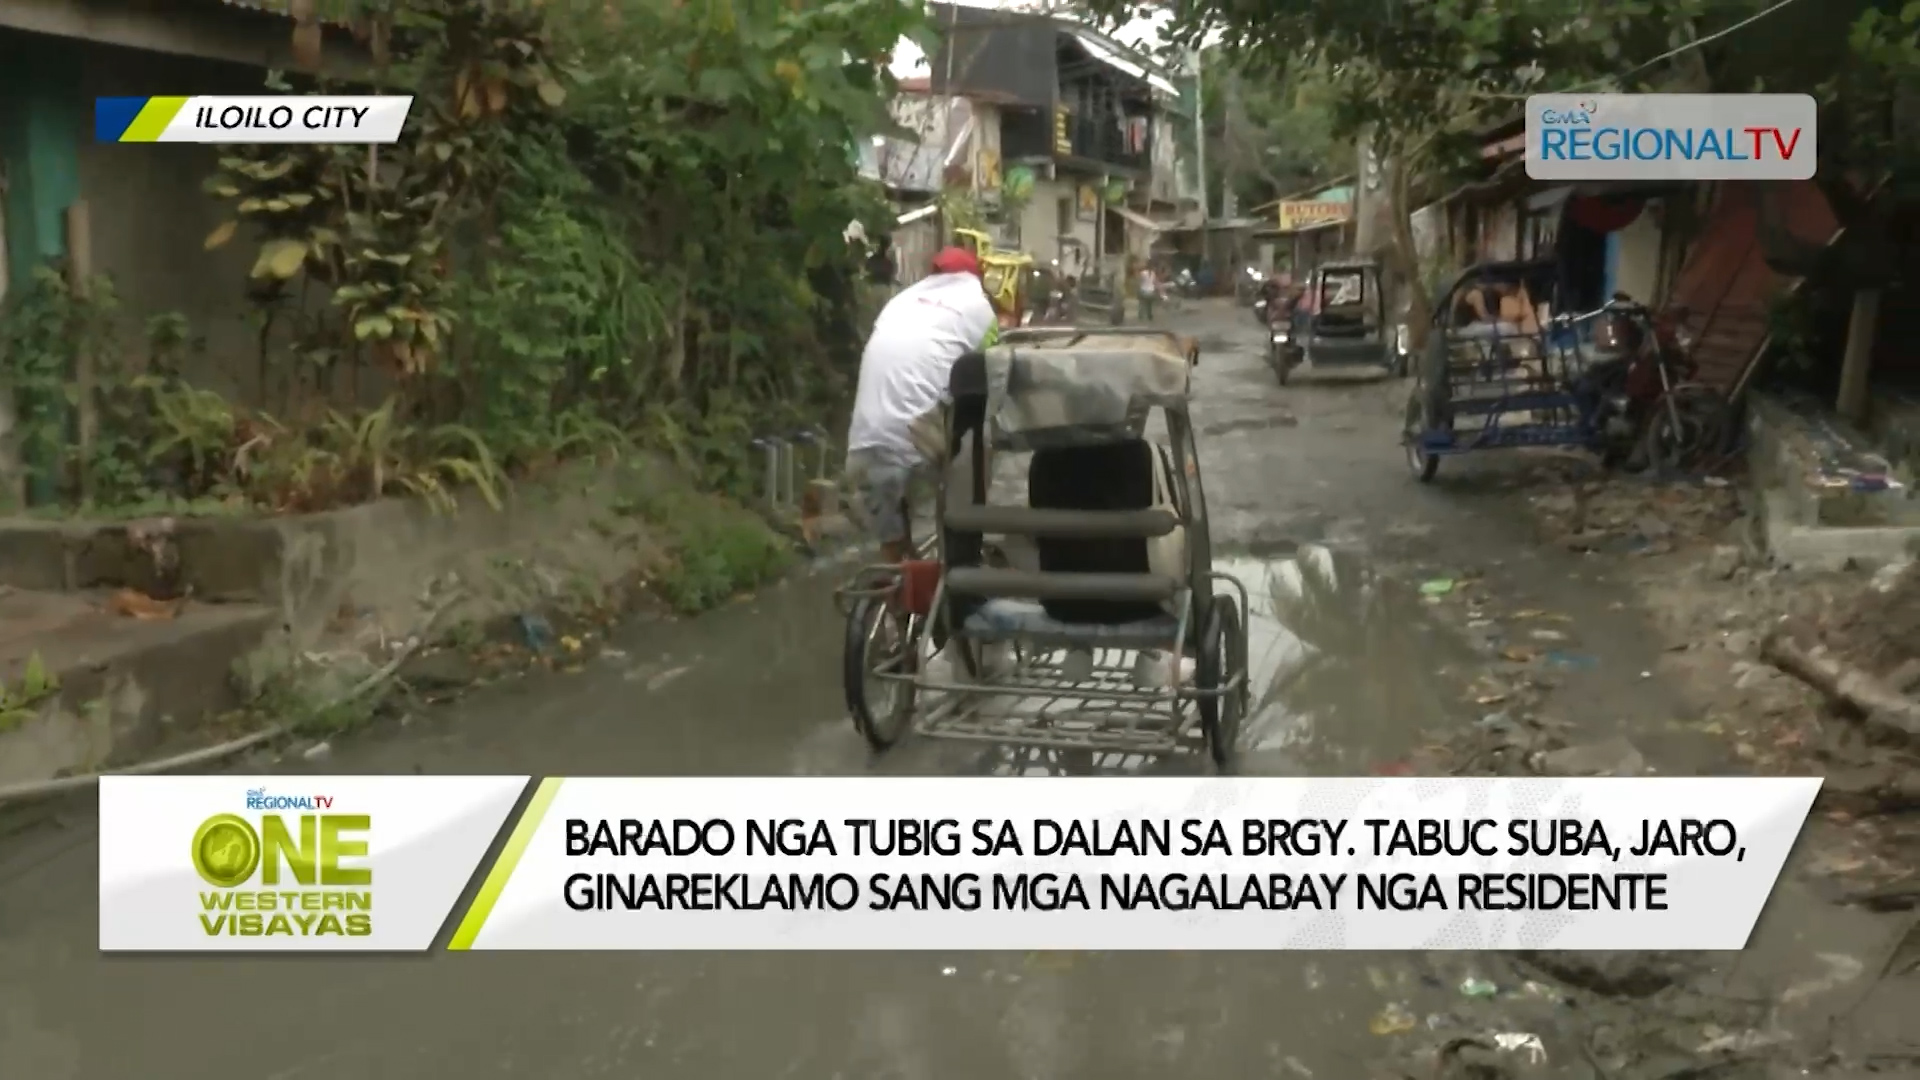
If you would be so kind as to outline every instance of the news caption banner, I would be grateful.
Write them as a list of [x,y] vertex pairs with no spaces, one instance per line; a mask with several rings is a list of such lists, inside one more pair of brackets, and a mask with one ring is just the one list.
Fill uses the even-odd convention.
[[473,950],[807,950],[1742,949],[1819,791],[1819,778],[1614,779],[822,778],[543,779],[448,946]]
[[1659,180],[1808,180],[1815,175],[1817,159],[1817,106],[1812,96],[1801,94],[1551,94],[1529,96],[1525,109],[1525,168],[1530,179],[1554,181]]
[[530,783],[528,776],[322,776],[304,777],[104,776],[99,783],[99,948],[103,951],[424,951],[430,949]]
[[272,95],[264,96],[199,96],[97,97],[95,109],[96,141],[105,143],[298,144],[392,144],[398,141],[414,98],[405,95],[318,96]]

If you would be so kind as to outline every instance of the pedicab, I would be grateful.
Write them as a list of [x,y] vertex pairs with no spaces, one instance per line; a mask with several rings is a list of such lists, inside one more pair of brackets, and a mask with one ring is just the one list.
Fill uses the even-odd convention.
[[[1657,313],[1621,292],[1594,310],[1549,315],[1564,294],[1558,265],[1548,259],[1486,263],[1467,268],[1438,298],[1425,354],[1406,407],[1402,438],[1410,470],[1423,482],[1432,480],[1442,457],[1483,450],[1540,447],[1575,448],[1595,453],[1604,464],[1683,470],[1721,445],[1731,425],[1728,403],[1717,390],[1692,380],[1697,369],[1683,325],[1688,314],[1683,307]],[[1467,300],[1478,292],[1478,310]]]
[[[1040,748],[1149,755],[1206,753],[1220,770],[1229,769],[1249,698],[1245,586],[1213,568],[1205,500],[1188,403],[1193,344],[1165,331],[1050,327],[1010,330],[997,345],[955,363],[948,393],[924,440],[945,448],[950,464],[936,486],[932,545],[905,563],[864,567],[838,593],[846,621],[843,677],[847,707],[856,729],[876,752],[885,752],[907,735]],[[1025,456],[1026,506],[989,502],[990,453]],[[942,676],[929,662],[944,650],[952,675]],[[1148,428],[1156,413],[1164,422],[1164,437]]]

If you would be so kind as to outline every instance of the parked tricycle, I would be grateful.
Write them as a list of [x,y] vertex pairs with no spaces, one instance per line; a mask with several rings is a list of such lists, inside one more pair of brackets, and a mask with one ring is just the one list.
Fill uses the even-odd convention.
[[1432,480],[1442,457],[1478,450],[1563,446],[1592,451],[1608,466],[1684,470],[1721,446],[1729,431],[1730,409],[1720,392],[1694,381],[1696,365],[1684,330],[1684,308],[1658,313],[1620,293],[1595,310],[1550,315],[1560,294],[1558,264],[1545,260],[1480,264],[1463,272],[1438,298],[1427,344],[1406,408],[1403,440],[1410,469],[1422,481]]

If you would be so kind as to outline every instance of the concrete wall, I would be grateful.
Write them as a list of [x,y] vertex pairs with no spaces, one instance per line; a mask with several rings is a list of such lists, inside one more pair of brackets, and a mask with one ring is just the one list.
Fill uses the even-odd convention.
[[1096,252],[1096,238],[1099,222],[1082,220],[1077,209],[1079,178],[1064,175],[1057,179],[1036,179],[1033,196],[1021,213],[1022,248],[1041,262],[1060,258],[1067,272],[1083,272],[1069,263],[1064,253],[1069,246],[1059,242],[1059,201],[1066,200],[1069,205],[1067,234],[1083,243],[1089,265]]
[[[186,375],[196,383],[245,403],[280,408],[281,401],[264,401],[259,373],[261,350],[253,305],[246,300],[247,276],[257,249],[244,229],[225,248],[208,252],[204,240],[231,212],[201,188],[219,164],[218,147],[174,144],[102,144],[95,140],[92,99],[103,96],[257,94],[263,91],[264,71],[240,64],[0,29],[0,157],[10,176],[5,244],[11,289],[19,290],[35,266],[66,256],[65,213],[78,200],[87,204],[91,237],[89,257],[94,273],[110,277],[119,300],[119,347],[123,360],[137,367],[146,357],[146,324],[155,314],[184,314],[202,346],[186,358]],[[283,332],[271,344],[275,366],[286,367]],[[367,394],[380,393],[368,378]]]
[[1660,286],[1660,266],[1663,249],[1663,235],[1658,208],[1650,203],[1632,223],[1614,234],[1614,288],[1644,303],[1657,304],[1663,299],[1656,294]]
[[[100,144],[93,140],[90,110],[79,138],[80,188],[90,208],[94,267],[111,277],[121,300],[122,347],[138,355],[143,346],[145,321],[158,313],[177,312],[186,316],[195,334],[205,336],[205,352],[185,372],[194,382],[245,402],[260,403],[258,333],[244,291],[256,249],[244,230],[222,249],[206,252],[204,240],[231,212],[203,191],[202,184],[218,167],[219,147],[175,144]],[[80,46],[80,91],[85,98],[153,94],[256,94],[262,92],[263,73],[242,66],[98,45]]]

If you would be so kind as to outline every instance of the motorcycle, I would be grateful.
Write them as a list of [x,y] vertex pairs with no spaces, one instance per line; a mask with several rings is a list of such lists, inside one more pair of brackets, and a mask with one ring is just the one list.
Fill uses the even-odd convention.
[[1027,311],[1022,325],[1071,325],[1073,318],[1070,291],[1074,285],[1072,279],[1062,277],[1058,270],[1058,260],[1054,260],[1054,266],[1048,269],[1035,269],[1031,272],[1030,293],[1035,299],[1034,306]]
[[1656,315],[1621,292],[1608,304],[1593,332],[1595,347],[1619,354],[1619,358],[1595,363],[1583,379],[1591,402],[1593,428],[1602,436],[1602,460],[1635,473],[1654,466],[1665,472],[1684,469],[1721,444],[1732,418],[1729,406],[1719,391],[1694,381],[1699,371],[1691,337],[1685,329],[1688,309],[1678,306]]

